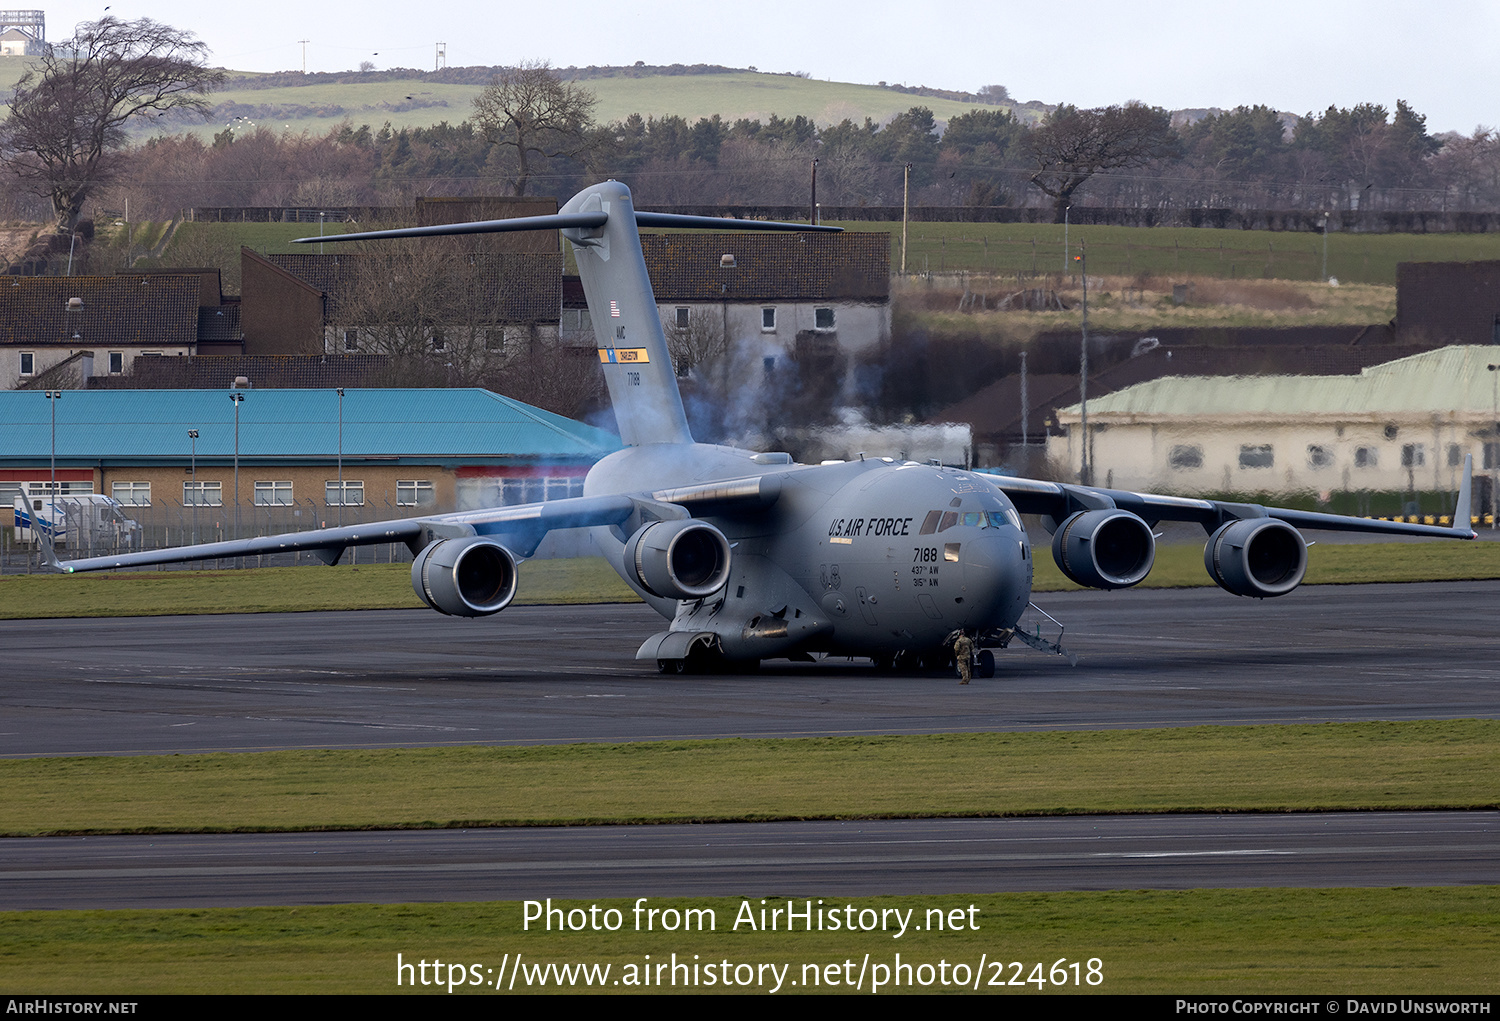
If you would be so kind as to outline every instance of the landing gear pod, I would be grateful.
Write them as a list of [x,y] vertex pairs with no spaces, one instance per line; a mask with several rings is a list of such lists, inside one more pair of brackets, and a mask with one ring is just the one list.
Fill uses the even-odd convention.
[[1137,584],[1147,576],[1154,563],[1155,543],[1151,529],[1143,519],[1127,511],[1114,509],[1079,512],[1065,520],[1053,535],[1053,553],[1056,563],[1068,578],[1081,585],[1103,589],[1126,588]]
[[431,608],[448,615],[474,617],[497,613],[511,602],[517,590],[517,564],[510,550],[483,536],[441,540],[430,544],[417,555],[412,566],[412,583],[417,595]]
[[1234,521],[1222,526],[1211,535],[1205,547],[1204,557],[1206,570],[1219,586],[1234,594],[1259,598],[1273,597],[1289,593],[1301,584],[1307,567],[1307,546],[1301,534],[1291,525],[1272,518],[1254,518]]
[[625,566],[639,584],[653,595],[679,600],[703,598],[721,589],[729,578],[731,554],[728,541],[718,529],[702,521],[685,519],[647,523],[626,542],[622,553]]

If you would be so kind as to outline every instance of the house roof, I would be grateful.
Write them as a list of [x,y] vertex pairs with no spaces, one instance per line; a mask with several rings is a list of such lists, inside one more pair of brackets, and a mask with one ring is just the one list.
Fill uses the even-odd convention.
[[480,253],[457,256],[474,268],[474,272],[448,276],[441,261],[413,258],[409,253],[395,252],[388,256],[364,254],[297,254],[265,256],[266,261],[327,295],[326,322],[343,322],[358,303],[364,267],[373,267],[382,281],[407,280],[409,285],[429,289],[452,281],[457,301],[493,310],[494,319],[512,323],[557,321],[560,315],[562,255],[553,253]]
[[[786,300],[847,300],[884,302],[889,298],[890,236],[887,232],[847,232],[836,234],[731,234],[709,233],[641,234],[647,268],[657,301]],[[723,255],[734,255],[735,268],[721,267]]]
[[[1365,368],[1358,375],[1200,376],[1170,376],[1135,385],[1089,401],[1090,416],[1116,415],[1152,419],[1195,417],[1301,417],[1405,415],[1448,416],[1457,413],[1494,414],[1497,374],[1487,366],[1500,363],[1500,346],[1450,346]],[[1059,411],[1060,415],[1076,421],[1081,409],[1075,404]]]
[[[368,459],[389,462],[483,464],[593,461],[621,445],[613,434],[484,390],[346,389],[342,405],[342,448],[345,461]],[[235,454],[235,408],[227,390],[66,390],[56,403],[58,464],[72,467],[185,463],[191,449],[188,429],[198,429],[197,458],[203,464],[227,463]],[[301,390],[247,390],[239,407],[239,459],[246,463],[332,462],[338,456],[340,400],[332,389]],[[0,452],[0,466],[30,466],[49,461],[51,403],[38,391],[0,391],[0,432],[7,440]]]
[[89,388],[153,390],[188,389],[226,390],[240,377],[246,377],[255,389],[309,389],[343,387],[366,387],[380,384],[389,366],[389,357],[378,354],[343,354],[339,355],[205,355],[169,356],[137,359],[125,375],[90,377]]
[[[33,277],[11,276],[0,278],[0,344],[17,345],[63,344],[73,347],[141,346],[191,346],[197,341],[201,284],[198,276],[154,274],[122,276]],[[76,310],[69,308],[69,299],[76,297],[83,303]]]

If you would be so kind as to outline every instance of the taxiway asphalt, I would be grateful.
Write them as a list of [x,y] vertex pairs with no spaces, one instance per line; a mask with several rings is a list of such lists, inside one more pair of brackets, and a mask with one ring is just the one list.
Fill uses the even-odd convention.
[[1067,626],[1062,644],[1079,657],[1078,665],[1016,645],[997,653],[997,675],[964,688],[945,675],[878,675],[866,661],[770,662],[759,674],[665,677],[633,653],[663,622],[643,606],[519,607],[479,621],[447,618],[426,610],[21,621],[0,621],[0,757],[467,744],[514,744],[751,736],[913,733],[1483,717],[1500,715],[1500,583],[1305,587],[1281,599],[1253,602],[1211,588],[1038,595],[1038,602]]
[[235,834],[44,838],[0,841],[0,909],[201,907],[360,902],[391,903],[623,897],[713,896],[842,898],[892,894],[952,894],[1016,891],[1262,887],[1426,886],[1500,883],[1500,859],[1495,854],[1500,812],[1405,812],[1210,816],[1106,816],[1057,818],[922,820],[281,834]]

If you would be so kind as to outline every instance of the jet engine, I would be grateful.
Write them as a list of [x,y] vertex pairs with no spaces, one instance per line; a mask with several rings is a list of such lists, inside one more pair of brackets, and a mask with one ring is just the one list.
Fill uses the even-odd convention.
[[1118,509],[1101,509],[1079,512],[1066,519],[1055,531],[1053,539],[1053,555],[1058,566],[1067,577],[1081,585],[1103,589],[1125,588],[1136,585],[1146,577],[1154,564],[1155,542],[1150,526],[1137,515]]
[[1271,518],[1253,518],[1234,521],[1222,526],[1211,535],[1205,547],[1204,557],[1206,569],[1216,583],[1231,593],[1259,598],[1273,597],[1291,592],[1303,581],[1307,565],[1307,545],[1301,534],[1290,524]]
[[623,547],[623,562],[638,583],[653,595],[679,600],[703,598],[722,588],[729,579],[731,555],[728,541],[717,528],[704,522],[690,519],[649,522],[633,534]]
[[444,614],[469,617],[489,615],[504,609],[514,597],[517,587],[517,563],[511,552],[491,539],[476,536],[441,540],[431,543],[415,557],[412,567],[412,585],[418,596],[430,607]]

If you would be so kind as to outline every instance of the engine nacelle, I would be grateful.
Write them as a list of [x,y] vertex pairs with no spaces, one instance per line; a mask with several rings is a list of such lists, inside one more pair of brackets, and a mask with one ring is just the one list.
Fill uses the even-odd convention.
[[730,572],[731,553],[728,541],[717,528],[704,522],[690,519],[649,522],[633,534],[625,544],[622,555],[624,564],[641,586],[653,595],[679,600],[703,598],[717,591],[727,583]]
[[431,543],[415,557],[412,567],[412,585],[418,596],[430,607],[444,614],[469,617],[489,615],[504,609],[514,598],[517,588],[517,563],[508,549],[489,538],[475,536],[442,540]]
[[1227,591],[1238,595],[1265,598],[1287,594],[1300,585],[1305,575],[1307,564],[1307,545],[1301,534],[1290,524],[1271,518],[1253,518],[1234,521],[1221,527],[1210,536],[1204,551],[1205,567],[1215,582]]
[[1078,584],[1101,589],[1116,589],[1136,585],[1146,577],[1154,564],[1155,542],[1150,526],[1137,515],[1118,509],[1101,509],[1079,512],[1066,519],[1056,530],[1053,537],[1053,553],[1055,561],[1066,576]]

